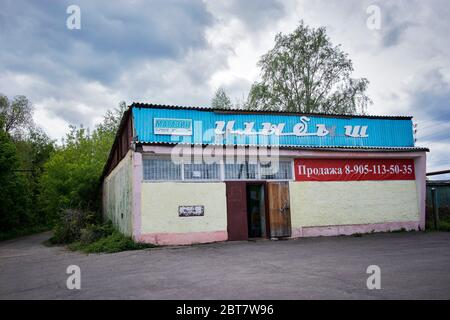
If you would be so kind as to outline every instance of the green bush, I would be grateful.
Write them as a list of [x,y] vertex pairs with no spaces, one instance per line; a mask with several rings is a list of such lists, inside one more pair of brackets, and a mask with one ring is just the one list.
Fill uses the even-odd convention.
[[450,222],[448,221],[440,221],[438,228],[439,231],[443,231],[450,232]]
[[69,208],[61,211],[59,218],[55,226],[54,230],[54,234],[51,240],[51,243],[56,244],[65,244],[74,242],[80,240],[83,228],[84,230],[89,226],[94,224],[98,221],[98,217],[95,213],[90,211],[77,209],[73,209]]
[[134,242],[131,237],[125,236],[118,231],[114,229],[113,233],[105,237],[103,237],[94,242],[88,244],[84,244],[80,241],[69,245],[69,249],[81,251],[87,253],[111,253],[130,250],[137,250],[154,247],[156,246],[154,245]]
[[109,221],[105,223],[100,225],[91,225],[87,226],[87,228],[81,230],[80,241],[81,244],[86,245],[90,244],[97,241],[102,238],[106,237],[114,233],[115,230],[113,226],[111,221]]
[[17,149],[10,136],[0,128],[0,234],[6,234],[15,230],[19,230],[30,226],[31,211],[31,202],[28,195],[29,190],[25,176],[19,171],[20,167],[19,158],[17,153]]

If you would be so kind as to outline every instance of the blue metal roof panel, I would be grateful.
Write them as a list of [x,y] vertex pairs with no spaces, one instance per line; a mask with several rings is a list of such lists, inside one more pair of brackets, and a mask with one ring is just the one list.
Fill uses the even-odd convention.
[[[354,147],[358,148],[373,147],[414,147],[414,142],[412,126],[412,122],[410,118],[391,119],[387,118],[344,117],[337,117],[310,115],[306,123],[303,116],[297,115],[257,113],[247,113],[241,114],[216,112],[209,110],[161,108],[144,108],[132,107],[136,135],[135,140],[147,143],[170,143],[207,144],[277,146],[328,147]],[[155,134],[154,123],[155,119],[190,121],[192,127],[190,133],[186,135],[162,134]],[[226,123],[234,121],[233,130],[244,130],[246,123],[254,123],[253,134],[236,134],[221,136],[215,134],[217,121]],[[263,127],[265,123],[270,123],[274,125],[285,124],[282,133],[287,135],[274,135],[254,134]],[[367,127],[367,137],[353,137],[346,135],[345,126],[358,127]],[[301,136],[292,134],[295,126],[302,122],[302,118],[307,126],[307,135]],[[323,136],[316,135],[316,129],[320,126],[324,126],[329,133]]]
[[393,119],[412,119],[412,116],[406,115],[390,115],[356,114],[342,114],[320,113],[303,113],[293,112],[282,110],[258,110],[236,109],[215,109],[206,107],[194,106],[167,105],[161,104],[138,103],[134,102],[130,107],[142,108],[165,109],[172,109],[193,110],[208,111],[212,111],[220,113],[232,113],[239,114],[243,113],[264,114],[279,114],[302,115],[313,116],[313,115],[330,117],[345,118],[370,118]]

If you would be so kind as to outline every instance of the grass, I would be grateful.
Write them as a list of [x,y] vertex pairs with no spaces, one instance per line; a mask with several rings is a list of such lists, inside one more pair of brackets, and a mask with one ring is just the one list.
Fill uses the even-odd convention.
[[429,231],[439,231],[450,232],[450,215],[446,215],[446,216],[440,218],[437,228],[434,227],[434,224],[432,219],[428,220],[426,224],[426,230]]
[[450,232],[450,222],[448,221],[440,221],[438,228],[439,231],[443,231]]
[[152,244],[136,243],[130,236],[126,236],[119,231],[110,220],[101,223],[95,218],[97,214],[79,209],[65,209],[61,214],[60,218],[57,222],[53,231],[53,236],[48,243],[53,244],[61,244],[66,245],[70,250],[79,251],[86,253],[112,253],[131,250],[137,250],[156,247]]
[[79,241],[72,243],[68,245],[69,249],[76,251],[80,251],[86,253],[112,253],[131,250],[139,250],[143,249],[156,247],[156,245],[149,244],[139,243],[134,242],[132,238],[124,235],[119,232],[115,230],[112,234],[106,236],[99,239],[93,242],[85,244]]
[[47,226],[32,226],[34,227],[29,227],[20,229],[12,230],[5,232],[0,232],[0,241],[2,241],[33,234],[39,233],[51,230],[51,227]]

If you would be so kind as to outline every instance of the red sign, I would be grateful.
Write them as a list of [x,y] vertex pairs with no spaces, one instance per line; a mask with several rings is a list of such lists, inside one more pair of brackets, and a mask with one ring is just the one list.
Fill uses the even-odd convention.
[[295,159],[295,181],[356,181],[379,180],[415,180],[414,163],[414,159]]

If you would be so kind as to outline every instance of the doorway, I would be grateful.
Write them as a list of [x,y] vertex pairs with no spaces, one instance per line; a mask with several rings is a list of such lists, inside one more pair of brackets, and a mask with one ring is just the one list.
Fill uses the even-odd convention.
[[269,225],[269,234],[270,238],[276,238],[291,237],[291,228],[290,205],[289,186],[287,182],[271,182],[267,184],[268,213]]
[[232,241],[241,240],[248,240],[248,238],[279,238],[291,236],[291,226],[289,196],[289,186],[287,182],[245,181],[226,181],[226,187],[227,209],[227,222],[228,240]]
[[257,238],[266,237],[266,220],[265,199],[264,184],[247,184],[246,188],[247,202],[247,215],[248,237],[251,238]]

